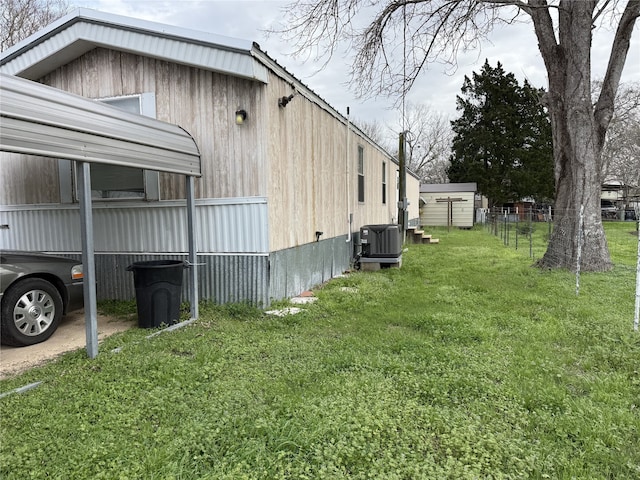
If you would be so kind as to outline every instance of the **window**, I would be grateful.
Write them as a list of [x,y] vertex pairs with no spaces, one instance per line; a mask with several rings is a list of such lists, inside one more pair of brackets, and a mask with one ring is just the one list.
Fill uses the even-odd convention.
[[[159,200],[159,172],[136,168],[99,164],[90,164],[92,199],[136,199]],[[155,93],[144,93],[138,95],[101,99],[100,101],[129,112],[144,115],[155,118]],[[59,160],[61,203],[69,203],[78,199],[77,184],[75,191],[71,182],[75,175],[75,167],[69,160]]]
[[359,145],[358,148],[358,201],[362,203],[365,201],[365,188],[364,165],[364,148]]
[[97,164],[90,165],[91,179],[91,188],[92,198],[97,199],[130,198],[144,198],[144,173],[142,169],[109,165]]
[[[155,200],[159,199],[158,190],[158,173],[137,168],[98,164],[91,164],[91,183],[92,197],[96,199],[140,199]],[[112,98],[101,100],[102,102],[132,113],[155,117],[155,95],[150,93],[146,94]]]
[[386,204],[387,202],[387,197],[386,166],[386,162],[382,162],[382,204]]

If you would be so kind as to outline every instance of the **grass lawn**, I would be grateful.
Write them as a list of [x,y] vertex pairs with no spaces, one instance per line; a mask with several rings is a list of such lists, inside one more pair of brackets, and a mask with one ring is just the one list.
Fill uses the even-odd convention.
[[613,222],[606,225],[615,268],[606,274],[582,274],[580,296],[575,296],[575,278],[571,273],[533,269],[527,253],[508,247],[482,229],[467,231],[434,231],[441,244],[409,246],[400,269],[351,274],[314,290],[319,300],[297,316],[269,317],[252,307],[202,305],[200,320],[191,326],[146,340],[148,332],[137,329],[106,339],[96,360],[87,360],[84,350],[63,356],[59,361],[0,383],[0,393],[42,379],[40,388],[1,398],[0,478],[115,479],[470,479],[475,478],[640,479],[640,334],[633,330],[637,238],[630,234],[634,224]]

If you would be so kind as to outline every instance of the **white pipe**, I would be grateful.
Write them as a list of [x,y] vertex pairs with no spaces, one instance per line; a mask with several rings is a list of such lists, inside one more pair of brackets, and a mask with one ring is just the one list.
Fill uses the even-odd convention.
[[351,240],[351,226],[350,203],[350,194],[349,183],[350,177],[349,162],[350,158],[349,153],[349,140],[350,122],[349,117],[351,108],[347,107],[346,137],[346,151],[345,155],[346,171],[346,196],[347,216],[348,232],[346,241],[348,244]]

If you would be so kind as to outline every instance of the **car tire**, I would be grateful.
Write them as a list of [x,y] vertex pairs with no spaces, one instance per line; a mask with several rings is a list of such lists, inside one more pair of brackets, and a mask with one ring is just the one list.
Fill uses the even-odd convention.
[[5,293],[2,299],[1,314],[1,339],[3,344],[14,346],[27,346],[45,341],[55,332],[61,320],[63,311],[63,303],[61,295],[55,286],[46,280],[35,278],[29,278],[12,285]]

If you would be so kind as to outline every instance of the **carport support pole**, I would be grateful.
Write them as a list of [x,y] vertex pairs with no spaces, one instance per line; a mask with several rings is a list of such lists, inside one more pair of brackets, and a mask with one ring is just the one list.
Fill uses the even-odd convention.
[[96,288],[96,278],[94,256],[94,244],[91,191],[90,164],[86,162],[77,162],[78,184],[79,189],[82,245],[83,280],[86,336],[86,347],[89,358],[96,358],[98,351]]
[[195,219],[195,201],[194,176],[186,176],[187,215],[188,225],[188,236],[189,258],[188,256],[190,283],[191,288],[190,293],[190,314],[192,319],[197,319],[199,314],[198,307],[198,268],[196,242]]

